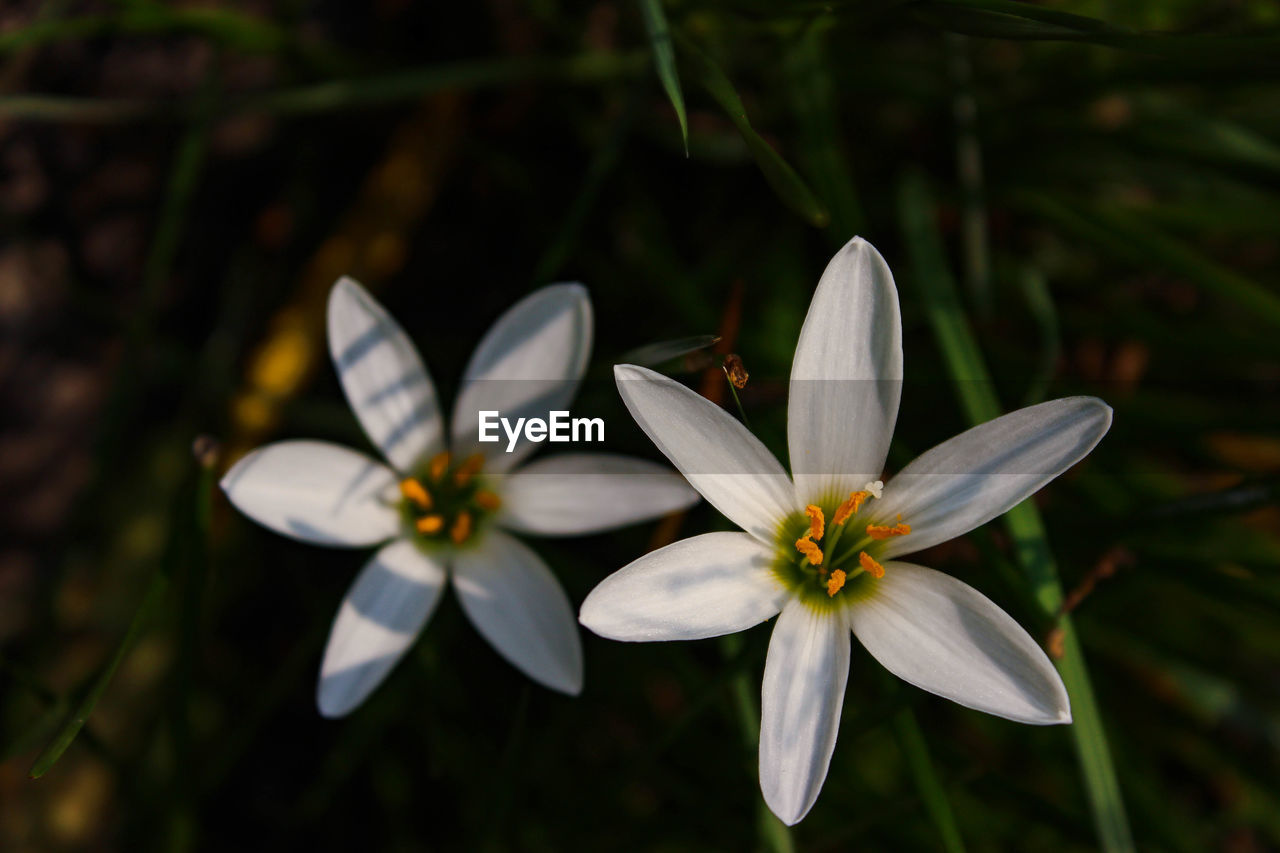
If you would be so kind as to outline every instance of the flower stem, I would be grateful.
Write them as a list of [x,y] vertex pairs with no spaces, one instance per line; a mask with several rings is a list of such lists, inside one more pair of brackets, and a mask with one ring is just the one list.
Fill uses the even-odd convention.
[[[754,696],[750,677],[745,669],[739,668],[730,681],[730,688],[735,714],[742,734],[744,746],[749,754],[758,751],[760,710]],[[774,853],[794,853],[794,847],[788,827],[770,811],[762,796],[757,796],[757,826],[763,846]],[[743,641],[740,635],[734,634],[721,638],[721,649],[726,660],[733,660],[740,651]]]

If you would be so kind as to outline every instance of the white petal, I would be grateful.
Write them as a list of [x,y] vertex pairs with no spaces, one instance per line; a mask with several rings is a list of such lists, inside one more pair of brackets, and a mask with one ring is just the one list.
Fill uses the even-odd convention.
[[358,706],[383,680],[415,640],[438,603],[447,578],[444,565],[424,554],[409,540],[397,540],[385,546],[369,560],[347,593],[333,624],[322,664],[317,693],[319,711],[326,717],[341,717]]
[[853,238],[829,263],[814,294],[796,349],[791,372],[788,411],[788,440],[792,473],[801,505],[845,496],[881,474],[897,415],[903,374],[900,315],[897,292],[891,272],[881,255],[862,238]]
[[702,496],[733,522],[767,544],[773,544],[779,523],[790,513],[797,510],[792,483],[776,459],[746,427],[720,407],[673,380],[648,369],[631,365],[616,365],[613,371],[624,403],[641,428]]
[[512,453],[506,453],[506,436],[496,443],[478,442],[479,411],[495,411],[515,424],[517,418],[546,418],[551,410],[566,410],[584,373],[591,348],[593,323],[590,299],[584,287],[578,284],[557,284],[540,289],[513,306],[497,320],[474,352],[464,374],[462,389],[454,408],[452,427],[453,449],[462,456],[480,452],[490,459],[485,469],[493,471],[508,470],[540,445],[521,438]]
[[703,639],[744,630],[776,615],[789,594],[772,573],[772,551],[745,533],[719,531],[679,541],[644,556],[609,576],[590,593],[582,605],[579,621],[600,636],[623,641],[657,641]]
[[663,466],[644,460],[615,454],[561,454],[541,459],[523,467],[502,481],[501,494],[504,508],[499,522],[506,528],[527,533],[545,535],[579,535],[607,530],[655,518],[690,506],[699,500],[699,495],[679,474]]
[[765,801],[773,812],[788,825],[797,823],[808,813],[822,789],[836,741],[850,663],[850,644],[847,622],[842,611],[818,612],[795,598],[781,612],[770,641],[762,688],[762,712],[759,757],[760,780]]
[[498,530],[487,531],[475,547],[459,552],[454,562],[454,582],[464,611],[479,631],[504,658],[531,678],[552,689],[573,695],[580,693],[583,677],[583,663],[580,639],[570,603],[562,588],[540,557],[518,540]]
[[351,547],[367,546],[381,543],[399,533],[400,521],[394,504],[398,499],[396,474],[386,466],[356,451],[327,442],[296,440],[275,443],[256,450],[237,462],[226,474],[219,485],[236,508],[260,524],[282,534],[314,544]]
[[1071,722],[1069,698],[1059,675],[1041,647],[1009,615],[976,590],[946,574],[912,564],[893,562],[885,563],[885,576],[872,584],[870,594],[851,605],[849,617],[854,634],[881,664],[908,683],[971,708],[1020,722],[1042,725]]
[[1087,455],[1109,429],[1112,411],[1103,401],[1089,397],[1074,397],[1050,401],[1021,409],[975,427],[935,447],[913,461],[885,487],[883,500],[871,503],[872,518],[891,524],[900,513],[912,529],[912,534],[889,541],[883,553],[886,558],[912,553],[966,533],[1012,508]]
[[331,288],[328,305],[328,335],[331,354],[344,391],[367,436],[399,472],[409,473],[426,458],[444,449],[443,419],[432,382],[417,351],[397,322],[354,280],[344,277]]

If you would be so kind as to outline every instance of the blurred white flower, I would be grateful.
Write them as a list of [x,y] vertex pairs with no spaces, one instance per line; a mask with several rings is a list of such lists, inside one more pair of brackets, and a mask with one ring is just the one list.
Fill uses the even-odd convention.
[[960,535],[1004,513],[1085,456],[1110,427],[1111,409],[1096,398],[1065,398],[1022,409],[969,430],[918,457],[887,484],[879,482],[896,419],[902,380],[901,326],[897,294],[889,268],[873,247],[856,237],[829,264],[814,295],[794,356],[788,405],[788,438],[793,478],[738,420],[694,392],[650,370],[625,364],[614,368],[620,393],[638,423],[704,498],[745,531],[710,533],[674,543],[637,560],[603,581],[584,601],[579,620],[598,635],[626,641],[697,639],[739,631],[776,616],[763,678],[759,762],[762,791],[771,810],[790,825],[803,818],[819,795],[835,744],[850,662],[850,631],[883,666],[916,686],[975,709],[1031,724],[1070,723],[1069,699],[1058,673],[1037,643],[995,604],[958,579],[896,559]]
[[537,682],[566,694],[580,693],[583,676],[581,643],[569,600],[543,560],[508,531],[553,536],[592,533],[652,518],[692,505],[699,498],[678,474],[648,461],[601,453],[556,455],[513,470],[536,446],[522,437],[512,453],[505,444],[478,442],[478,411],[494,409],[511,416],[542,416],[568,405],[583,374],[591,347],[592,315],[587,291],[576,283],[543,287],[508,310],[484,337],[466,368],[448,439],[434,386],[413,344],[389,314],[357,283],[344,277],[333,286],[328,303],[328,344],[347,397],[364,430],[390,465],[343,446],[317,441],[284,441],[260,448],[239,461],[220,482],[237,509],[273,531],[313,544],[353,548],[382,545],[354,581],[333,623],[316,691],[320,713],[333,717],[351,712],[384,679],[427,623],[450,575],[468,619],[505,659]]

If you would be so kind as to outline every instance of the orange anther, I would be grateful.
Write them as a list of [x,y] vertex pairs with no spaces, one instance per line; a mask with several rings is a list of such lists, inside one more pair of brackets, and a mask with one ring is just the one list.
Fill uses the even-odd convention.
[[444,520],[443,516],[437,514],[433,514],[422,517],[415,522],[415,527],[419,533],[426,535],[432,535],[442,530],[444,526]]
[[435,455],[430,461],[428,467],[428,471],[431,479],[437,481],[441,479],[449,467],[451,457],[448,451],[444,451]]
[[811,504],[806,507],[805,511],[810,523],[810,527],[809,538],[816,540],[821,540],[824,534],[825,521],[823,512],[820,507]]
[[829,597],[832,597],[842,589],[845,584],[847,576],[843,570],[836,569],[832,571],[827,583],[827,593]]
[[455,483],[459,486],[464,486],[479,472],[483,465],[484,459],[483,455],[476,453],[468,457],[463,461],[454,474]]
[[481,508],[488,511],[495,511],[501,507],[501,498],[494,492],[482,489],[475,494],[474,499],[475,503]]
[[422,509],[431,509],[432,502],[429,494],[418,480],[414,478],[408,478],[401,481],[399,485],[401,493],[404,498],[410,501]]
[[859,553],[859,561],[863,569],[873,577],[878,579],[883,577],[885,573],[884,567],[864,551]]
[[865,500],[873,495],[868,491],[862,490],[851,492],[847,500],[838,507],[834,516],[833,523],[837,525],[843,525],[848,518],[857,513],[860,507]]
[[454,544],[460,545],[470,537],[472,530],[472,518],[469,512],[464,510],[458,513],[454,520],[449,532],[450,537]]
[[797,540],[795,544],[796,549],[808,559],[810,564],[816,566],[822,563],[824,556],[819,546],[812,542],[807,535]]
[[911,529],[910,525],[903,523],[898,523],[891,527],[879,525],[868,525],[866,529],[866,534],[873,539],[878,540],[882,540],[911,533]]

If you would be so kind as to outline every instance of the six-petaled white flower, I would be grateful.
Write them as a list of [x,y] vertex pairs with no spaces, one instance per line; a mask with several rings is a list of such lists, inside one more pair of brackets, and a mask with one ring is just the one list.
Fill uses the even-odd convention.
[[687,640],[737,632],[776,616],[763,675],[759,771],[765,802],[790,825],[809,812],[824,782],[835,744],[850,663],[850,631],[884,667],[914,685],[972,708],[1028,724],[1070,723],[1069,697],[1055,668],[1035,641],[1001,608],[956,578],[897,559],[961,535],[1005,512],[1087,455],[1109,428],[1112,410],[1096,398],[1066,398],[1022,409],[973,428],[927,451],[886,484],[879,483],[898,409],[902,376],[901,325],[896,289],[889,268],[873,247],[856,237],[835,256],[820,279],[797,345],[790,380],[787,432],[793,478],[736,418],[682,385],[644,368],[621,364],[614,369],[621,395],[640,426],[706,500],[746,532],[708,532],[657,550],[614,573],[587,596],[579,620],[599,635],[625,641]]
[[514,449],[478,441],[478,412],[491,409],[513,417],[540,416],[567,407],[584,372],[591,346],[592,312],[586,289],[574,284],[546,286],[518,303],[497,321],[471,357],[454,410],[449,440],[432,382],[413,344],[386,311],[356,282],[343,278],[332,288],[328,306],[328,343],[346,395],[365,432],[390,465],[350,449],[319,441],[283,441],[259,449],[238,462],[221,481],[223,490],[238,509],[271,530],[314,544],[343,547],[381,546],[353,583],[332,625],[316,693],[320,713],[336,717],[352,711],[386,676],[427,623],[450,575],[468,619],[502,656],[538,683],[575,695],[582,686],[582,651],[571,604],[544,562],[509,532],[551,536],[588,534],[652,518],[696,503],[697,495],[676,473],[647,461],[602,453],[557,454],[513,470],[537,446],[523,437]]

